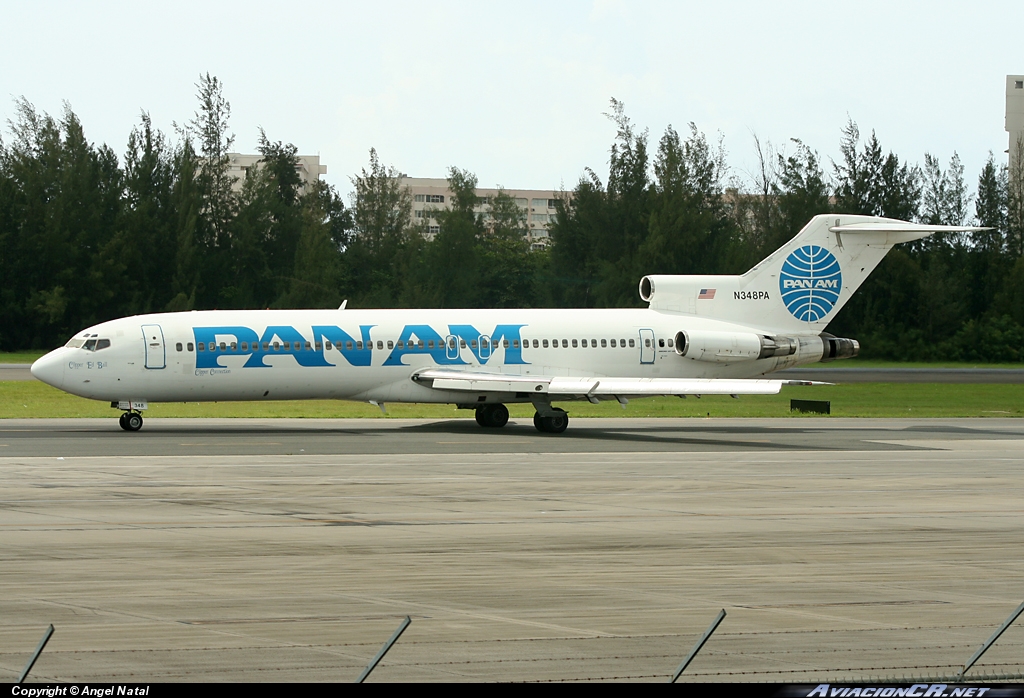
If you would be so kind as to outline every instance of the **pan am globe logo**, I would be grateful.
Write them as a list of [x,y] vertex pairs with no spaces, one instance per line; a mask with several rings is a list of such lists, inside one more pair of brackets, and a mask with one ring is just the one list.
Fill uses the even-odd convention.
[[820,246],[809,245],[798,248],[790,254],[783,264],[780,275],[780,291],[782,299],[790,313],[798,319],[809,322],[815,322],[820,320],[831,312],[838,300],[842,285],[842,276],[839,263],[833,254]]

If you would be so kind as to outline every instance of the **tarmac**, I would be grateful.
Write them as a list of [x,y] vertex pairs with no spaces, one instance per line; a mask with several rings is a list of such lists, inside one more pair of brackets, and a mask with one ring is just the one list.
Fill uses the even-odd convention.
[[[1024,419],[858,420],[802,419],[574,419],[564,435],[541,435],[522,419],[501,430],[482,430],[469,420],[148,420],[141,433],[123,433],[113,420],[3,420],[0,434],[0,681],[16,678],[49,623],[57,629],[29,677],[35,681],[353,681],[407,614],[413,622],[370,677],[369,681],[666,681],[722,608],[728,615],[680,680],[808,683],[885,676],[933,676],[954,673],[1024,599]],[[967,675],[1024,673],[1024,624],[1012,625]]]

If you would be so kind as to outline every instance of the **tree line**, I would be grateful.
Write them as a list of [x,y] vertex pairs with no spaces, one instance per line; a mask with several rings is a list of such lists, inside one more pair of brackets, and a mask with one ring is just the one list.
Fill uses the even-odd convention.
[[745,183],[730,174],[722,141],[711,141],[692,124],[681,134],[669,126],[652,151],[648,131],[637,129],[615,99],[608,115],[617,128],[604,179],[589,167],[573,189],[561,193],[549,249],[531,251],[525,236],[527,212],[501,190],[482,215],[475,176],[467,170],[449,167],[450,203],[433,214],[441,230],[429,240],[412,216],[412,198],[397,168],[386,166],[371,149],[369,163],[353,176],[349,201],[327,183],[304,184],[298,175],[296,146],[259,134],[260,167],[249,169],[239,187],[230,173],[230,107],[218,78],[205,74],[197,85],[198,110],[169,138],[143,113],[121,158],[107,145],[91,145],[70,106],[58,118],[39,112],[24,98],[17,100],[0,153],[0,351],[53,347],[85,326],[125,315],[194,309],[336,307],[347,298],[351,307],[640,307],[636,282],[646,273],[741,273],[789,239],[815,214],[830,212],[868,214],[936,223],[985,225],[993,229],[983,233],[937,236],[892,251],[828,329],[861,340],[865,355],[891,358],[996,361],[1024,361],[1024,171],[1024,143],[1014,173],[990,156],[972,194],[956,154],[945,168],[930,153],[921,167],[885,152],[874,134],[864,140],[852,120],[841,133],[841,161],[826,164],[813,149],[795,139],[783,150],[756,141],[759,171]]

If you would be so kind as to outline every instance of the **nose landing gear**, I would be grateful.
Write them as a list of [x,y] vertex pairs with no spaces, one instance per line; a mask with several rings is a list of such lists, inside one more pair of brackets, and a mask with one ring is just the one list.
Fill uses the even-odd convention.
[[141,414],[137,412],[124,412],[119,419],[119,424],[122,429],[134,432],[139,431],[143,425],[143,419]]

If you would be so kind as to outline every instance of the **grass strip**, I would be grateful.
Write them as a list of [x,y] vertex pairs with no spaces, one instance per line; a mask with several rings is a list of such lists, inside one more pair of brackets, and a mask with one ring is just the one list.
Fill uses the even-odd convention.
[[[575,417],[788,417],[817,416],[790,412],[790,399],[831,400],[831,417],[913,418],[962,417],[1024,417],[1024,384],[852,383],[843,385],[804,387],[785,387],[778,396],[710,396],[699,398],[656,397],[634,400],[623,410],[615,401],[595,405],[585,402],[555,402]],[[383,417],[378,408],[365,403],[308,400],[304,401],[283,401],[151,404],[146,417],[297,418],[366,418]],[[116,417],[119,412],[105,403],[76,397],[36,381],[0,381],[0,418],[47,418]],[[472,412],[445,405],[388,403],[389,418],[472,418]],[[531,405],[509,405],[511,416],[521,418],[532,417],[534,411]]]

